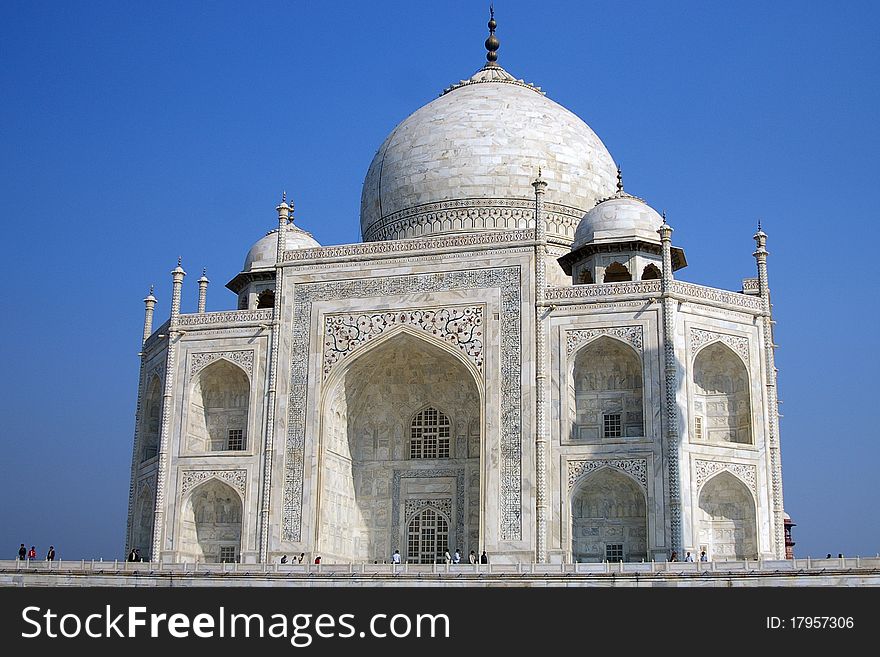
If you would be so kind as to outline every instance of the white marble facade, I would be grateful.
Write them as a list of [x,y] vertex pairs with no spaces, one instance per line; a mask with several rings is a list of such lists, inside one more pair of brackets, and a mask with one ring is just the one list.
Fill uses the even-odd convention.
[[148,296],[131,479],[127,545],[162,561],[277,562],[282,555],[322,556],[323,562],[384,562],[396,548],[408,562],[431,563],[446,551],[487,552],[495,563],[666,559],[672,551],[706,551],[712,560],[784,557],[782,489],[764,233],[756,234],[758,277],[745,281],[742,293],[681,282],[673,273],[687,265],[682,250],[672,246],[666,221],[641,200],[625,192],[610,154],[584,121],[492,63],[404,120],[382,145],[366,176],[362,201],[363,244],[321,247],[292,218],[292,204],[279,204],[277,228],[256,243],[229,287],[237,296],[228,312],[179,313],[184,270],[174,269],[170,319],[152,331],[153,295]]

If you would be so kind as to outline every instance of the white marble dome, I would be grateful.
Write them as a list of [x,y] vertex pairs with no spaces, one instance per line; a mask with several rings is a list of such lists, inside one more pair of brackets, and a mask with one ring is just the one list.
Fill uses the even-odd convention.
[[662,217],[643,200],[620,191],[616,195],[597,204],[593,209],[586,213],[577,228],[572,246],[573,251],[587,244],[639,240],[660,245],[658,230],[663,222]]
[[499,66],[486,66],[469,79],[450,87],[439,97],[413,113],[392,131],[373,158],[363,185],[361,205],[361,228],[364,241],[408,238],[426,235],[528,227],[533,224],[534,190],[531,184],[541,166],[548,186],[545,198],[548,216],[548,234],[570,242],[580,217],[600,199],[614,193],[616,168],[611,155],[591,128],[573,113],[546,97],[539,89],[514,78]]
[[[277,249],[277,242],[278,228],[269,232],[252,246],[246,257],[242,271],[247,272],[258,269],[272,268],[276,265]],[[286,228],[285,245],[287,250],[303,249],[321,246],[310,234],[291,223]]]

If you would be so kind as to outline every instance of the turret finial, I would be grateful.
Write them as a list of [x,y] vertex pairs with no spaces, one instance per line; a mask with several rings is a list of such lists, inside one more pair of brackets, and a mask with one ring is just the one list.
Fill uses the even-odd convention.
[[153,296],[154,292],[154,286],[152,283],[150,286],[149,295],[147,296]]
[[282,194],[282,203],[285,203],[286,201],[286,191],[283,191]]
[[497,60],[498,58],[497,51],[501,45],[498,39],[495,35],[495,31],[497,24],[494,18],[494,5],[490,3],[490,20],[488,21],[489,35],[485,42],[485,46],[487,50],[486,58],[487,62],[486,66],[492,67],[497,66]]
[[761,219],[758,219],[757,226],[758,233],[762,231],[762,226]]
[[624,193],[624,186],[622,176],[622,172],[621,167],[617,166],[617,189],[618,193]]
[[182,256],[179,256],[178,259],[177,264],[179,268],[182,264]]

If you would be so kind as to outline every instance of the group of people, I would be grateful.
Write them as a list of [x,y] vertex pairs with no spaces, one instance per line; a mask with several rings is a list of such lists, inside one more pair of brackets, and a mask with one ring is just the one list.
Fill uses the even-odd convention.
[[147,560],[142,556],[139,548],[133,548],[129,553],[127,557],[127,562],[142,562]]
[[[298,564],[302,564],[305,558],[305,553],[301,553],[298,557],[292,557],[288,560],[287,555],[283,555],[280,560],[280,564],[292,564],[296,563]],[[313,563],[317,564],[321,564],[321,557],[317,555]]]
[[[485,550],[482,553],[478,558],[475,551],[471,550],[468,557],[469,564],[488,564],[489,562],[488,556]],[[447,549],[444,554],[444,560],[446,564],[459,564],[461,561],[461,551],[457,548],[452,556]],[[391,564],[401,564],[401,556],[399,550],[394,550],[391,559]]]
[[[18,559],[23,561],[26,560],[37,560],[37,552],[35,546],[33,545],[28,549],[26,548],[24,543],[21,543],[18,552]],[[54,546],[50,546],[46,556],[46,561],[55,561],[56,552]]]
[[[690,551],[687,551],[684,560],[686,562],[695,562],[695,558]],[[699,562],[708,562],[708,557],[705,551],[701,551],[699,557]],[[671,556],[669,560],[671,562],[677,562],[679,561],[677,552],[672,550]]]

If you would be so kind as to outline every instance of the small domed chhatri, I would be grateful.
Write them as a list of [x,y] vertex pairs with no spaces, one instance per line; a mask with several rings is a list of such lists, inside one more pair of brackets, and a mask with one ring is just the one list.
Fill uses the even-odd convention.
[[[275,267],[278,238],[278,229],[273,229],[253,245],[246,255],[242,271],[251,271]],[[294,250],[320,247],[320,245],[309,232],[303,230],[291,223],[285,229],[285,250]]]
[[[586,213],[578,225],[570,252],[558,260],[566,274],[571,275],[575,283],[616,282],[631,280],[647,280],[660,278],[661,263],[661,242],[659,230],[665,219],[642,199],[627,193],[624,189],[622,171],[617,168],[617,190],[613,195],[599,201],[593,209]],[[673,271],[686,267],[686,261],[683,250],[677,247],[671,247]]]
[[279,227],[269,231],[250,248],[246,256],[241,272],[228,283],[227,287],[239,296],[238,309],[257,308],[265,308],[274,303],[275,276],[278,253],[278,238],[280,229],[284,231],[284,251],[294,251],[321,247],[310,233],[294,225],[293,202],[288,203],[285,191],[282,197],[282,203],[278,206],[279,216]]
[[491,15],[484,67],[405,119],[382,144],[365,178],[361,212],[362,243],[322,246],[293,222],[293,207],[283,194],[273,229],[251,246],[242,269],[226,286],[237,295],[229,310],[206,312],[207,275],[198,280],[198,313],[181,312],[183,266],[171,270],[170,318],[152,331],[156,297],[146,297],[126,547],[166,563],[230,562],[280,564],[285,555],[321,555],[321,564],[374,564],[397,554],[412,573],[430,573],[451,553],[491,555],[487,570],[502,564],[554,563],[575,580],[588,576],[575,563],[666,561],[674,554],[706,554],[711,561],[750,560],[735,572],[750,572],[758,560],[786,557],[766,233],[755,233],[757,276],[744,280],[741,292],[677,281],[674,273],[687,264],[664,217],[624,189],[622,176],[602,142],[583,121],[498,65],[500,44]]
[[627,193],[624,189],[621,169],[617,168],[617,190],[614,195],[599,201],[584,217],[578,225],[572,247],[575,250],[589,243],[598,243],[618,241],[625,239],[639,239],[660,244],[658,231],[663,222],[662,216],[642,199]]
[[364,180],[361,203],[361,230],[364,241],[399,239],[431,235],[527,227],[533,224],[531,180],[540,165],[555,193],[547,199],[547,212],[552,216],[547,235],[569,244],[578,221],[596,202],[614,192],[615,163],[603,143],[586,123],[570,111],[546,97],[539,88],[513,77],[497,63],[498,41],[494,34],[495,21],[492,17],[486,64],[470,78],[448,87],[441,96],[414,112],[391,132],[374,157]]

